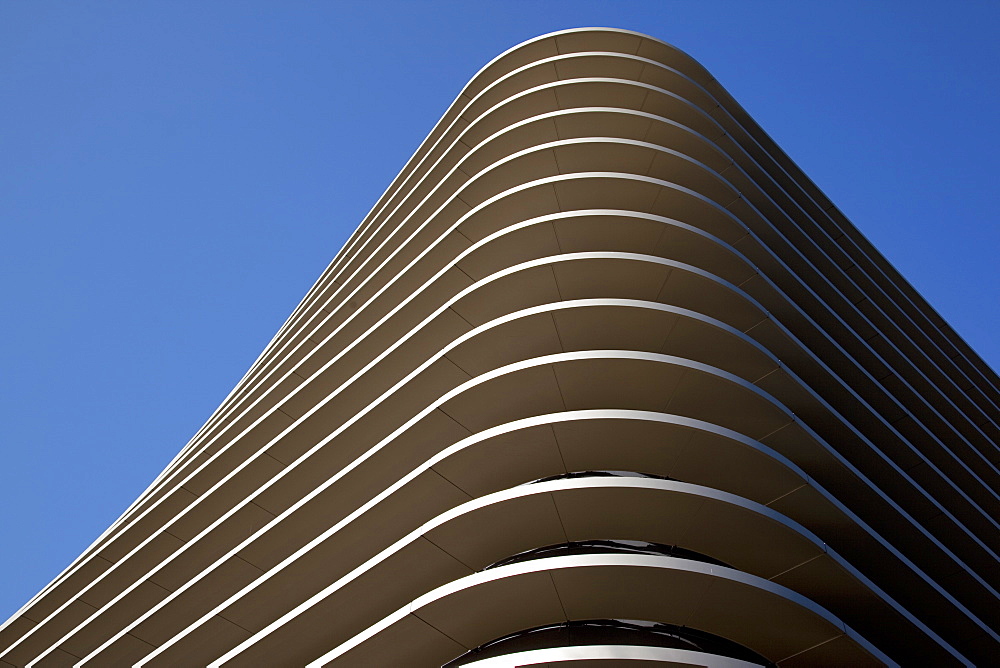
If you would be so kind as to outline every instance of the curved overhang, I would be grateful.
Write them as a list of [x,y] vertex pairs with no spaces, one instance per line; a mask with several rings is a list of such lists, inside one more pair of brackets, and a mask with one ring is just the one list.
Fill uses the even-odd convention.
[[[794,583],[796,590],[830,609],[840,610],[894,655],[947,663],[964,659],[803,527],[760,504],[711,488],[679,482],[637,478],[580,478],[529,484],[476,498],[438,516],[334,583],[244,644],[267,656],[267,644],[284,646],[292,636],[304,647],[320,646],[324,638],[345,633],[315,620],[333,618],[351,597],[367,597],[366,592],[419,558],[422,574],[438,568],[439,583],[457,575],[455,564],[479,570],[500,556],[551,542],[609,536],[675,543],[729,562],[735,567],[777,583]],[[196,662],[202,657],[170,653],[173,644],[220,616],[248,629],[260,623],[234,612],[259,608],[259,602],[272,599],[288,589],[289,581],[277,572],[285,568],[290,576],[308,563],[322,563],[336,573],[342,569],[336,540],[300,553],[297,559],[286,560],[262,581],[255,582],[149,656],[150,665]],[[391,508],[366,521],[392,523]],[[390,504],[393,508],[419,502],[414,496]]]
[[[829,540],[842,540],[852,564],[874,575],[913,611],[981,658],[996,646],[999,522],[993,511],[999,498],[997,383],[956,338],[696,62],[670,46],[627,30],[581,29],[541,36],[499,56],[474,77],[328,269],[219,409],[142,496],[68,569],[20,611],[19,626],[0,626],[4,660],[18,661],[50,643],[33,664],[66,650],[84,656],[144,609],[142,621],[178,608],[188,581],[197,590],[224,572],[217,567],[242,547],[271,545],[271,559],[287,559],[303,539],[288,527],[316,526],[325,498],[346,518],[364,506],[366,489],[392,489],[407,471],[438,477],[436,510],[415,504],[425,516],[482,494],[583,461],[591,468],[647,466],[770,504]],[[708,461],[707,453],[737,452],[765,479],[749,481]],[[506,441],[496,429],[537,419],[551,437]],[[209,604],[278,569],[272,563],[235,577]],[[628,445],[612,430],[577,433],[583,421],[634,426]],[[656,419],[675,430],[667,440],[644,444]],[[597,435],[620,441],[611,456],[600,449]],[[850,545],[857,536],[877,547],[871,554]],[[202,609],[191,607],[169,624],[186,623]],[[494,460],[498,481],[481,473]],[[793,479],[801,486],[768,497]],[[692,459],[699,438],[711,445]],[[395,491],[399,503],[417,487]]]
[[[635,369],[624,369],[622,379],[628,378],[628,383],[633,399],[641,403],[624,406],[631,408],[649,408],[654,407],[642,403],[646,397],[655,397],[654,403],[661,402],[665,399],[669,400],[669,396],[664,396],[661,390],[659,394],[650,388],[662,388],[674,385],[675,396],[689,398],[691,397],[717,395],[719,390],[712,389],[712,384],[722,378],[718,373],[701,376],[708,369],[703,365],[687,361],[684,367],[687,372],[700,372],[686,378],[678,378],[676,374],[664,376],[660,373],[654,372],[645,382],[636,382],[644,377],[641,373],[637,375]],[[754,423],[767,413],[766,405],[768,400],[774,402],[767,397],[763,403],[749,403],[744,413],[745,418],[752,421],[741,424],[732,422],[733,418],[737,417],[734,413],[740,401],[732,399],[727,403],[723,423],[740,431],[751,434],[757,433],[764,434],[771,433],[784,426],[791,418],[790,414],[782,417],[780,407],[774,422],[754,427]],[[479,406],[490,405],[505,405],[509,408],[509,399],[505,401],[503,397],[509,393],[509,388],[501,384],[499,390],[492,388],[492,396],[488,395],[484,398],[480,392],[474,392],[474,397],[461,397],[466,405],[472,404],[478,407],[472,411],[474,418],[481,420],[484,416]],[[589,398],[585,395],[575,398],[571,395],[567,396],[565,391],[559,390],[561,401],[569,401],[574,407],[583,408],[588,407],[588,401],[594,406],[604,406],[607,399],[598,400],[593,397]],[[274,507],[273,501],[269,503],[266,496],[262,498],[253,495],[222,518],[225,519],[232,517],[240,518],[236,511],[252,506],[248,505],[251,498],[255,499],[255,505],[266,509]],[[557,373],[557,382],[566,387],[581,387],[582,384],[572,381],[572,371],[561,370]],[[450,404],[445,410],[446,414],[463,424],[462,407],[462,402]],[[645,359],[649,361],[656,358],[628,353],[616,353],[612,352],[604,356],[610,359],[626,360],[631,359]],[[105,610],[129,594],[135,597],[142,591],[133,585],[105,606]],[[536,393],[528,396],[534,407],[550,404],[557,407],[555,396],[548,402],[541,402],[539,397]],[[162,564],[167,565],[171,560],[184,553],[189,552],[194,543],[187,543]],[[572,356],[564,358],[567,364],[584,359],[595,359],[595,354],[585,352],[580,359],[574,360]],[[78,637],[82,634],[90,635],[88,628],[85,624],[78,626],[72,633]],[[702,389],[698,389],[694,383],[701,377],[710,384]],[[693,416],[702,419],[707,418],[711,421],[717,421],[718,416],[703,414]],[[739,379],[732,376],[729,381],[736,381],[738,387],[741,383],[748,389],[754,387]],[[317,470],[328,470],[330,466],[337,467],[327,461],[326,465],[317,467]],[[474,429],[483,427],[487,425],[473,423],[465,425]],[[603,377],[608,378],[609,369],[605,367],[599,372]],[[284,473],[271,479],[268,485],[279,481]],[[612,401],[612,407],[615,401],[622,401],[622,396],[615,396]],[[537,384],[532,378],[526,383],[530,386]],[[586,376],[594,372],[590,370],[581,370]],[[472,416],[466,414],[464,422],[469,422]],[[286,487],[294,478],[290,477],[285,482]],[[696,401],[691,407],[698,408],[700,403]],[[441,357],[450,350],[446,347],[442,352]],[[747,400],[756,395],[752,393],[747,396]],[[273,512],[278,512],[282,506],[278,506]],[[563,381],[558,381],[561,372]],[[222,497],[221,501],[224,502],[226,497]],[[179,514],[178,519],[184,516]],[[107,615],[104,620],[107,624]],[[215,528],[213,524],[209,529]],[[217,497],[216,502],[221,502]],[[754,390],[759,394],[760,390]],[[69,641],[68,637],[63,641]],[[597,353],[598,358],[602,355]],[[307,484],[306,489],[311,487]],[[568,372],[570,377],[566,378]],[[317,451],[315,446],[313,452]],[[198,537],[206,534],[202,533]]]
[[[747,424],[741,425],[735,424],[730,421],[729,425],[734,426],[739,430],[743,431],[752,435],[755,431],[752,425]],[[685,391],[680,392],[679,394],[687,397],[696,396],[696,391],[693,385],[690,385],[690,378],[688,384],[684,389]],[[758,427],[757,430],[764,430],[759,433],[769,433],[784,425],[779,421],[765,428],[763,427]],[[747,410],[747,416],[759,417],[761,411],[761,407],[753,407],[751,403]],[[655,375],[649,382],[653,382],[653,386],[661,387],[665,379]],[[489,404],[497,403],[500,398],[499,395],[497,398],[488,400],[482,403]],[[728,405],[727,413],[732,413],[732,411],[738,403],[732,403]],[[655,393],[651,393],[647,390],[642,390],[639,394],[650,396],[656,396]],[[703,394],[706,392],[711,395],[716,392],[710,388],[706,388],[706,390],[700,392]],[[450,407],[450,411],[449,415],[455,416],[457,410],[453,407]],[[77,629],[76,633],[83,632],[86,627],[82,626]],[[571,381],[568,383],[562,383],[567,384],[570,386],[580,385]],[[581,399],[583,402],[582,407],[586,407],[586,397]],[[180,549],[182,552],[187,549],[191,545],[189,544]],[[648,407],[640,404],[639,406],[629,406],[632,407],[646,408]],[[666,384],[670,384],[672,381],[666,379]],[[696,366],[699,371],[704,371],[704,369]],[[125,592],[127,594],[134,589],[130,589]],[[263,507],[267,508],[268,504],[264,503]],[[632,375],[632,372],[626,371],[627,374]],[[702,418],[712,416],[701,415]],[[728,415],[727,418],[732,418],[732,415]],[[225,502],[225,497],[222,497],[222,501]],[[482,399],[481,398],[475,402],[477,403]],[[258,501],[258,505],[261,505],[260,501]],[[458,412],[460,415],[460,407]],[[612,253],[607,255],[613,255]],[[626,357],[630,356],[626,354]],[[112,601],[113,604],[116,601]],[[217,498],[217,503],[219,500]],[[502,400],[499,402],[502,403]],[[605,369],[605,373],[607,372]],[[660,398],[662,399],[662,395]],[[640,386],[641,389],[641,383]]]
[[[634,555],[582,555],[550,558],[510,565],[460,578],[422,596],[310,663],[309,667],[331,665],[394,665],[416,656],[408,653],[417,648],[424,662],[445,661],[515,628],[527,628],[553,622],[608,616],[609,611],[622,618],[646,619],[699,628],[739,643],[774,661],[789,665],[890,666],[898,665],[828,611],[782,586],[730,569],[675,558]],[[239,655],[234,652],[209,665],[224,666]],[[732,610],[726,617],[708,613],[722,609]],[[378,632],[380,642],[367,642]]]

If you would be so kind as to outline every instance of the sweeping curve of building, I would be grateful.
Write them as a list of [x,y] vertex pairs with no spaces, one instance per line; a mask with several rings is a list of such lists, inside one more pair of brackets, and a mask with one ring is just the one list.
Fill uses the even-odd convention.
[[500,55],[472,79],[232,393],[147,490],[76,561],[0,628],[1,666],[499,666],[544,664],[753,666],[986,665],[1000,655],[1000,380],[833,206],[706,71],[685,53],[646,35],[614,29],[574,29],[537,37]]

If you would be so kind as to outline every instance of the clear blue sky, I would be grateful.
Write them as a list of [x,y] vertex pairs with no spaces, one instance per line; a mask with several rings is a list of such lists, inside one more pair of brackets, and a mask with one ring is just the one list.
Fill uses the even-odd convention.
[[496,54],[538,34],[569,27],[606,24],[645,32],[680,46],[706,65],[789,154],[994,369],[1000,362],[997,173],[1000,72],[1000,2],[626,2],[480,2],[55,2],[37,1],[0,4],[0,413],[0,621],[60,572],[127,507],[193,434],[232,388],[472,74]]

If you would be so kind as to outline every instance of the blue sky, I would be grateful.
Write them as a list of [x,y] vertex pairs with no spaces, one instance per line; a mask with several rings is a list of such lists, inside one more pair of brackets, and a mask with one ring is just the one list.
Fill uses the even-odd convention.
[[982,2],[528,2],[46,2],[0,3],[0,425],[0,621],[59,573],[121,513],[189,439],[236,383],[470,77],[491,58],[524,39],[562,28],[604,24],[638,30],[675,44],[699,59],[896,267],[994,368],[1000,365],[997,184],[1000,3]]

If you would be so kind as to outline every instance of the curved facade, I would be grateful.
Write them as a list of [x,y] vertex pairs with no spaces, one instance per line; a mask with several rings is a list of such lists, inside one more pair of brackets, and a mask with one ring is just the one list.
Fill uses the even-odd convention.
[[620,30],[580,29],[539,37],[500,55],[473,78],[237,387],[147,491],[76,561],[0,629],[0,666],[386,666],[670,663],[707,666],[986,665],[1000,653],[999,379],[916,294],[699,64],[653,38]]

